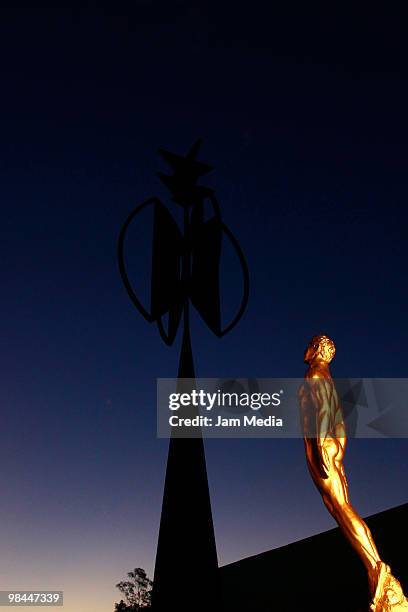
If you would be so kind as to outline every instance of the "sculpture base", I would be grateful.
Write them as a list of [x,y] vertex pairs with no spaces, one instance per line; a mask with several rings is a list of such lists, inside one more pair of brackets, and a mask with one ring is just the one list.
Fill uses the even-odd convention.
[[392,575],[391,568],[386,564],[382,562],[375,594],[372,602],[370,606],[370,612],[408,612],[408,601],[404,595],[400,582]]

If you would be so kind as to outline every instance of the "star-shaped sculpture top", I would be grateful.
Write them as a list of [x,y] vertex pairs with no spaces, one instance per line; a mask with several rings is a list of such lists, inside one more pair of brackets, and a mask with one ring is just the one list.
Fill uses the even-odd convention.
[[192,206],[201,202],[206,197],[213,193],[213,189],[197,184],[197,181],[200,176],[206,174],[211,171],[213,167],[205,163],[196,160],[196,156],[203,140],[198,139],[186,156],[181,156],[163,149],[158,150],[160,154],[169,164],[173,170],[173,175],[166,175],[160,172],[156,173],[162,181],[171,192],[173,201],[185,207]]

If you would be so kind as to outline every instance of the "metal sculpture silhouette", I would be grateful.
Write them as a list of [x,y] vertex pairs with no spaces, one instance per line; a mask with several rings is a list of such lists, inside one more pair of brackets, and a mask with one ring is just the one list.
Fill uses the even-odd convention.
[[[129,296],[137,309],[148,322],[156,322],[161,337],[167,345],[172,345],[182,322],[182,339],[178,371],[178,379],[195,379],[190,333],[189,307],[191,303],[212,332],[221,338],[237,324],[246,309],[249,292],[249,275],[245,259],[237,241],[221,219],[220,208],[213,189],[196,183],[199,177],[209,172],[213,167],[195,160],[202,140],[198,139],[185,157],[159,148],[159,153],[171,165],[173,175],[157,174],[172,194],[172,200],[183,208],[183,229],[182,233],[171,214],[157,197],[150,198],[136,208],[128,217],[120,233],[118,244],[118,256],[120,273]],[[202,437],[180,439],[172,436],[170,440],[154,578],[152,605],[155,612],[167,611],[170,605],[180,611],[216,610],[219,599],[217,557]],[[130,224],[141,211],[152,206],[154,210],[150,310],[144,307],[131,286],[125,267],[124,248],[126,233]],[[243,292],[240,305],[232,321],[223,328],[221,322],[220,280],[219,273],[223,234],[229,239],[239,259],[243,276]],[[214,215],[208,217],[204,206],[208,200]],[[167,315],[167,330],[162,319]]]

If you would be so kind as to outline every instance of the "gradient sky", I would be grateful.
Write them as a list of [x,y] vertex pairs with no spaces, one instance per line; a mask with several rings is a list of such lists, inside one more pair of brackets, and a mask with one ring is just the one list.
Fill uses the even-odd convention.
[[[129,211],[153,194],[169,200],[155,172],[168,170],[156,151],[159,146],[183,154],[200,135],[204,140],[199,158],[216,168],[206,178],[220,201],[223,219],[238,238],[248,261],[251,279],[249,307],[239,326],[221,341],[211,335],[195,314],[191,322],[197,376],[303,376],[302,350],[312,334],[324,332],[334,338],[338,350],[332,370],[334,376],[407,377],[407,176],[408,96],[405,25],[402,15],[344,13],[344,9],[271,9],[258,0],[240,9],[233,3],[136,1],[132,2],[82,2],[30,8],[19,2],[2,16],[0,41],[3,63],[1,104],[2,300],[1,332],[2,418],[0,525],[0,589],[28,588],[65,589],[66,612],[111,612],[120,595],[114,585],[138,565],[153,574],[168,441],[156,439],[155,378],[174,376],[177,370],[179,337],[173,349],[162,345],[156,326],[147,324],[134,310],[121,283],[116,258],[117,235]],[[206,452],[220,565],[311,535],[334,525],[308,475],[301,440],[207,440]],[[350,440],[346,460],[352,502],[363,516],[407,501],[407,440]],[[227,251],[223,272],[226,305],[235,306],[237,272]],[[133,236],[135,281],[146,284],[141,246],[148,240],[148,225],[144,235]]]

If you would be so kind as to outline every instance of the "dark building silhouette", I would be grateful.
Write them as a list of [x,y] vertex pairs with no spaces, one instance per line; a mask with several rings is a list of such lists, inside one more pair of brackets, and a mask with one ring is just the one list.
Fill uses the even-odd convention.
[[[238,561],[219,568],[225,612],[300,612],[310,610],[314,612],[368,612],[369,600],[366,571],[359,558],[338,528]],[[408,570],[407,539],[408,503],[371,516],[365,519],[372,533],[381,556],[391,567],[394,575],[400,581],[405,593],[408,589]]]

